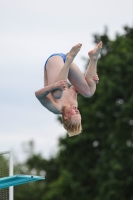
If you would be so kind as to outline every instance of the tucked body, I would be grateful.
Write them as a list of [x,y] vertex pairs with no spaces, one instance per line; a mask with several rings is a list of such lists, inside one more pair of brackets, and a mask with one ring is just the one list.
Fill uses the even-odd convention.
[[[73,61],[75,57],[81,48],[82,44],[78,44],[72,47],[72,49],[66,54],[54,54],[48,58],[45,65],[44,74],[44,87],[34,93],[38,99],[43,106],[55,114],[62,114],[62,121],[65,128],[68,132],[69,136],[78,135],[82,130],[81,121],[81,117],[80,113],[78,109],[77,94],[79,93],[85,97],[89,97],[93,95],[96,89],[96,84],[98,83],[99,79],[96,71],[98,56],[101,50],[102,46],[102,42],[100,42],[93,50],[88,53],[90,60],[85,76],[78,67]],[[68,86],[67,79],[71,83],[71,87]]]

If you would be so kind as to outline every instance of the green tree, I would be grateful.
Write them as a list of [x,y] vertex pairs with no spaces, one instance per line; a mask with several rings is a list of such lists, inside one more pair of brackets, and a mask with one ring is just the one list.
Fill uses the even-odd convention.
[[23,145],[23,149],[27,156],[26,161],[22,163],[18,163],[18,161],[16,161],[15,168],[15,174],[27,174],[43,176],[46,174],[46,180],[42,181],[39,181],[25,184],[16,186],[14,188],[14,195],[16,200],[31,200],[29,199],[36,200],[41,200],[45,199],[43,197],[48,188],[49,183],[50,183],[58,178],[59,174],[59,163],[57,159],[55,158],[49,158],[47,161],[46,159],[42,157],[41,153],[35,153],[35,145],[33,141],[29,141],[28,143],[24,143]]
[[94,42],[97,43],[101,40],[103,41],[103,49],[98,64],[98,73],[100,78],[100,82],[97,86],[97,90],[93,97],[89,99],[79,96],[79,107],[82,115],[83,133],[77,137],[60,139],[60,150],[57,157],[60,162],[60,173],[57,179],[56,179],[49,184],[49,189],[44,195],[44,200],[50,200],[54,199],[63,200],[71,199],[84,200],[88,199],[99,200],[112,200],[110,199],[119,200],[133,200],[133,195],[132,191],[133,185],[133,114],[132,110],[133,104],[133,28],[125,27],[123,35],[117,34],[115,39],[111,40],[108,35],[106,29],[103,35],[94,34]]
[[[108,35],[107,28],[102,35],[96,34],[94,36],[94,43],[98,43],[101,39],[103,42],[103,49],[98,64],[98,72],[100,79],[96,93],[89,99],[83,97],[79,95],[79,107],[82,117],[83,133],[78,136],[70,138],[67,136],[59,139],[59,151],[55,158],[45,159],[40,155],[31,154],[24,165],[27,166],[28,170],[34,168],[40,171],[45,169],[46,173],[46,179],[44,184],[38,182],[36,185],[30,185],[31,189],[29,193],[25,195],[26,185],[25,185],[23,190],[22,187],[16,191],[16,199],[19,200],[25,199],[26,200],[32,199],[45,200],[76,200],[121,200],[133,200],[133,194],[132,190],[133,186],[133,114],[132,110],[133,104],[133,42],[133,28],[128,27],[124,27],[124,34],[117,34],[114,40],[111,40]],[[23,198],[18,198],[17,193],[22,194]],[[38,197],[34,195],[35,191],[39,193]],[[34,165],[36,159],[37,166]],[[30,192],[33,194],[31,198]]]

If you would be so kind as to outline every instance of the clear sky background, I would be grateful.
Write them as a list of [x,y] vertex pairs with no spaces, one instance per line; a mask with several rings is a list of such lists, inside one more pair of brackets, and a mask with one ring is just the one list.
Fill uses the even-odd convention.
[[44,108],[35,97],[34,92],[43,87],[43,66],[45,61],[50,54],[58,52],[67,53],[73,45],[79,43],[83,44],[82,48],[75,60],[76,63],[83,72],[84,70],[85,61],[80,58],[87,57],[87,52],[94,47],[92,35],[96,33],[102,34],[106,25],[108,27],[110,37],[114,38],[117,32],[122,33],[124,24],[125,25],[133,26],[133,0],[102,0],[98,1],[82,0],[68,0],[66,1],[60,0],[0,0],[0,151],[5,151],[12,149],[20,160],[24,159],[23,150],[22,152],[21,144],[30,140],[35,140],[36,152],[40,152],[47,158],[57,152],[58,138],[65,135],[66,131],[57,120],[57,116],[51,113]]

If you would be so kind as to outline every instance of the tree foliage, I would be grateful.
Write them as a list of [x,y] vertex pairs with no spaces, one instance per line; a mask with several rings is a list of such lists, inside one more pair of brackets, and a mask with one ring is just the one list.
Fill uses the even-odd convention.
[[[45,183],[37,183],[30,185],[30,191],[26,190],[27,186],[19,187],[15,194],[18,200],[24,199],[27,200],[31,199],[46,200],[76,200],[85,200],[89,199],[98,200],[120,200],[133,200],[133,195],[132,191],[133,185],[133,110],[132,112],[133,103],[133,28],[128,27],[124,27],[124,34],[117,34],[114,40],[109,39],[107,29],[102,35],[96,34],[94,36],[94,43],[98,43],[101,39],[103,42],[103,49],[98,64],[98,72],[100,79],[96,92],[90,99],[79,96],[79,107],[82,117],[83,132],[78,136],[70,138],[67,136],[59,139],[59,151],[55,158],[51,158],[47,161],[39,155],[33,155],[26,161],[25,165],[28,166],[28,169],[32,169],[34,165],[34,161],[37,160],[37,169],[46,171],[46,178]],[[23,192],[23,198],[21,198],[17,195]],[[35,191],[38,192],[38,197],[35,198]],[[32,198],[30,198],[30,193],[34,194]],[[22,191],[28,191],[28,195],[27,193]]]

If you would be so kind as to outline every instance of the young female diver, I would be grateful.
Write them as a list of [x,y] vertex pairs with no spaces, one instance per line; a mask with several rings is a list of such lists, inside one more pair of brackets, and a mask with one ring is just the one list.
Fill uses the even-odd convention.
[[[45,64],[44,73],[44,87],[41,89],[35,92],[37,98],[44,107],[55,114],[62,114],[62,122],[64,127],[67,131],[69,136],[73,136],[79,134],[82,130],[81,121],[81,117],[80,113],[78,109],[77,94],[79,93],[87,98],[92,96],[96,90],[96,85],[99,80],[96,70],[98,58],[100,52],[102,47],[102,42],[100,42],[94,49],[88,52],[90,60],[87,70],[84,76],[78,67],[73,61],[78,52],[80,51],[82,44],[78,44],[72,47],[72,49],[66,54],[59,53],[51,55],[47,60]],[[67,81],[68,79],[73,86],[69,87]]]

